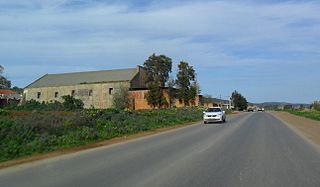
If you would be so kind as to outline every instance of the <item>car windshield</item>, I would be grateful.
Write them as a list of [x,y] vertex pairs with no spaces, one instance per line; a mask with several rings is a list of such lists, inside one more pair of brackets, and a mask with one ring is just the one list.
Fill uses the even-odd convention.
[[208,107],[207,112],[221,112],[221,109],[219,108],[209,108]]

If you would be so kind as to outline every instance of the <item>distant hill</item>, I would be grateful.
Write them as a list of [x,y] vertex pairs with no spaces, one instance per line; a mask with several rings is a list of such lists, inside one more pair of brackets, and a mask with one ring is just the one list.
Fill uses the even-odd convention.
[[[302,105],[307,108],[308,108],[312,105],[311,104],[301,103],[297,103],[281,102],[269,102],[257,103],[253,103],[249,102],[248,105],[254,105],[259,107],[268,108],[276,108],[280,106],[292,105],[293,108],[298,108]],[[225,100],[216,98],[205,98],[204,97],[205,101],[209,101],[217,103],[229,104],[229,100]]]
[[294,107],[298,107],[302,105],[305,107],[310,107],[311,104],[300,103],[296,103],[280,102],[265,102],[261,103],[250,103],[259,107],[272,107],[279,106],[292,105]]

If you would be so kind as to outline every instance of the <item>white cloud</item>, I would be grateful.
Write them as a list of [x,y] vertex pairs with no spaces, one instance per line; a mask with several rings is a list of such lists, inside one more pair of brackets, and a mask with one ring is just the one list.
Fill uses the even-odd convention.
[[[232,45],[242,47],[261,45],[261,42],[268,42],[286,43],[303,42],[305,38],[312,38],[319,35],[319,25],[311,30],[305,28],[303,33],[297,28],[288,28],[286,24],[305,19],[315,19],[320,20],[320,15],[316,12],[320,6],[309,3],[271,5],[231,3],[218,1],[218,2],[191,3],[181,6],[142,12],[132,12],[123,6],[108,5],[96,6],[71,10],[66,10],[56,5],[57,3],[42,3],[41,8],[27,12],[14,12],[14,14],[1,15],[0,20],[2,24],[1,35],[2,42],[25,42],[25,44],[38,42],[41,45],[47,45],[51,42],[58,44],[70,46],[85,44],[87,42],[100,42],[103,47],[103,42],[113,42],[117,43],[117,39],[130,38],[142,42],[148,42],[158,37],[164,40],[171,40],[172,35],[178,38],[191,38],[203,35],[218,39],[220,43],[203,42],[203,45],[209,44],[218,45],[223,50],[224,45],[228,46]],[[42,1],[36,1],[36,4]],[[185,44],[191,44],[186,41]]]
[[[166,6],[155,4],[142,10],[138,9],[133,9],[124,3],[118,4],[112,3],[91,3],[87,2],[82,6],[74,6],[70,1],[62,0],[0,1],[0,58],[1,64],[11,70],[22,64],[26,67],[32,68],[39,66],[35,71],[39,74],[61,70],[70,71],[87,68],[92,69],[101,69],[121,67],[131,67],[141,63],[153,52],[166,54],[176,61],[183,60],[189,61],[197,68],[201,68],[221,66],[234,66],[247,64],[290,63],[296,64],[316,61],[319,57],[320,19],[320,3],[312,2],[254,3],[239,1],[202,1],[183,3],[176,3],[172,6]],[[306,22],[303,20],[313,20],[314,24],[301,26]],[[14,71],[25,71],[24,67]],[[301,57],[291,56],[295,54]]]

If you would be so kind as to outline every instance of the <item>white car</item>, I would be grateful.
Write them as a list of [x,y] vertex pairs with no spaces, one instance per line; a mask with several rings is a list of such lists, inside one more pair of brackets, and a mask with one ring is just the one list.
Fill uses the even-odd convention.
[[220,107],[210,107],[204,112],[203,113],[203,120],[206,125],[206,123],[215,122],[225,122],[226,120],[226,115],[224,110]]

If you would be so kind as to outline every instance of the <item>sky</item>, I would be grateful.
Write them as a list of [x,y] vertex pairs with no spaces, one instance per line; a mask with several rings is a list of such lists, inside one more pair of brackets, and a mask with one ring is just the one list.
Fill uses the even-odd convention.
[[13,86],[24,87],[46,73],[56,73],[111,69],[128,68],[143,64],[146,59],[153,53],[165,55],[173,59],[173,70],[172,77],[177,70],[177,64],[182,60],[189,62],[197,72],[197,78],[201,88],[201,93],[227,99],[235,89],[246,97],[249,102],[264,102],[279,101],[299,103],[310,103],[315,100],[320,100],[320,0],[312,0],[190,0],[79,0],[0,0],[0,63],[5,69],[4,75],[12,81]]

